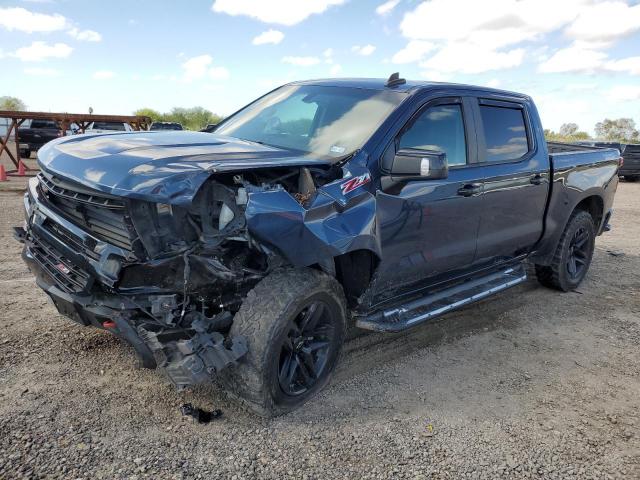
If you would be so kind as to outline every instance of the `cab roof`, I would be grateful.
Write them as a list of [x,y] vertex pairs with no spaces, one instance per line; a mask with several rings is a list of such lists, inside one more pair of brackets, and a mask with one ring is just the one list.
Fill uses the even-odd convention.
[[387,86],[388,79],[378,78],[328,78],[326,79],[320,79],[296,81],[290,83],[290,85],[307,85],[328,86],[358,88],[384,91],[385,90],[409,93],[415,93],[422,90],[430,88],[445,88],[455,90],[476,90],[484,92],[491,92],[526,98],[529,96],[520,93],[480,86],[442,82],[406,80],[405,83],[392,86]]

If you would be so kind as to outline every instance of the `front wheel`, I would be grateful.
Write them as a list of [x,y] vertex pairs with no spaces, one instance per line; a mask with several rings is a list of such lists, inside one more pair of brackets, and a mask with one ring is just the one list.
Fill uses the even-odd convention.
[[265,416],[273,416],[285,413],[300,406],[325,386],[338,360],[346,330],[346,304],[341,286],[335,279],[321,272],[309,269],[291,269],[272,273],[259,282],[249,293],[234,318],[229,336],[243,335],[247,341],[249,352],[237,365],[222,373],[222,381],[229,392],[259,414]]
[[595,225],[590,213],[583,211],[573,213],[568,222],[557,246],[551,265],[546,266],[536,265],[536,274],[540,283],[548,287],[557,289],[565,292],[577,288],[586,275],[591,262],[595,245]]

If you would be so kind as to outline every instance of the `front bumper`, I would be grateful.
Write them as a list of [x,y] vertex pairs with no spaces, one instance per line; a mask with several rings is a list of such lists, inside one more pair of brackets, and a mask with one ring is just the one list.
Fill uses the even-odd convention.
[[134,295],[121,294],[114,286],[128,252],[100,241],[67,220],[40,197],[33,179],[25,199],[25,227],[15,227],[14,237],[24,245],[23,259],[35,277],[38,286],[49,296],[59,313],[84,326],[92,326],[109,331],[131,344],[141,360],[142,365],[149,368],[161,367],[177,388],[210,381],[216,373],[234,363],[248,351],[243,337],[231,338],[216,330],[223,322],[204,321],[193,312],[192,317],[201,320],[180,328],[176,321],[177,296],[160,294],[154,291],[138,292]]

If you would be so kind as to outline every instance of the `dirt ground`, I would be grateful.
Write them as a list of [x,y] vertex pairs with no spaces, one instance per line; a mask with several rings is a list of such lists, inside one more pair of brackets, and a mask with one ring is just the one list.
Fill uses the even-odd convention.
[[[19,258],[19,245],[11,239],[10,227],[22,221],[21,195],[0,192],[0,478],[393,478],[640,478],[640,183],[620,183],[616,199],[613,231],[598,238],[592,269],[579,291],[564,294],[543,288],[533,279],[511,290],[401,335],[366,334],[349,342],[330,387],[298,412],[273,420],[260,419],[240,409],[214,386],[177,393],[158,372],[135,369],[132,350],[107,333],[77,326],[56,313]],[[202,426],[181,415],[178,406],[186,401],[205,408],[222,408],[222,418]]]

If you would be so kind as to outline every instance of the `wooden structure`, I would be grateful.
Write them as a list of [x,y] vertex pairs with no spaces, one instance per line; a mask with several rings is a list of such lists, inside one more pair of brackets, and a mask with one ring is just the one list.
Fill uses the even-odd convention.
[[[0,137],[0,154],[5,151],[18,169],[20,162],[20,153],[19,128],[25,120],[52,120],[59,123],[63,137],[73,124],[77,125],[82,133],[94,122],[109,122],[126,123],[130,125],[133,130],[148,130],[151,123],[151,118],[144,116],[98,115],[90,114],[78,114],[39,112],[16,111],[4,111],[0,110],[0,118],[8,118],[10,122],[5,135]],[[8,143],[13,133],[16,149],[15,155],[9,150]]]

